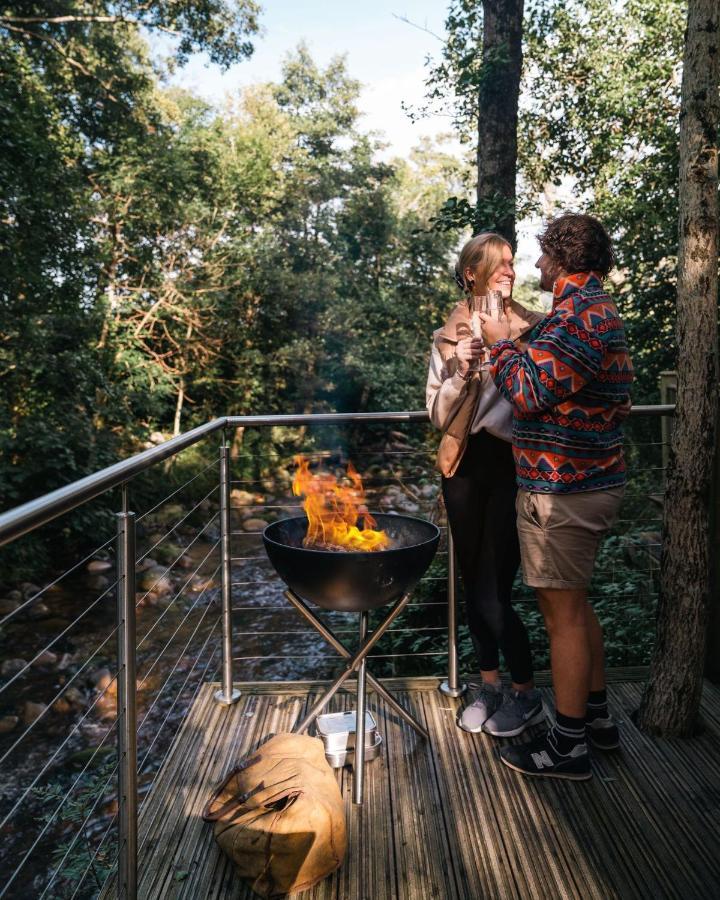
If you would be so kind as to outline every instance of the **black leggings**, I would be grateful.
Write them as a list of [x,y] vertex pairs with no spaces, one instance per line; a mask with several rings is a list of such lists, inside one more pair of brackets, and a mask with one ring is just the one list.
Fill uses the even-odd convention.
[[478,657],[481,672],[499,669],[499,648],[515,683],[525,683],[533,678],[532,656],[526,628],[511,604],[512,585],[520,563],[515,507],[516,483],[511,444],[482,431],[472,436],[454,477],[442,479],[442,489],[465,591],[468,625]]

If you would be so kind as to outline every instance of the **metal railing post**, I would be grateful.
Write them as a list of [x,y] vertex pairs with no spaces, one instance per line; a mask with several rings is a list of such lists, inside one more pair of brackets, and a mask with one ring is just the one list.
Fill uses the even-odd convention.
[[127,509],[127,488],[123,485],[123,511],[117,515],[117,601],[118,711],[118,793],[119,849],[117,891],[119,900],[135,900],[137,893],[137,753],[136,696],[135,535],[135,514]]
[[456,589],[456,566],[454,544],[450,527],[448,522],[447,539],[448,565],[447,587],[448,605],[448,679],[439,685],[439,690],[445,695],[456,698],[464,694],[467,689],[467,685],[459,682],[458,669],[457,642],[457,612]]
[[240,691],[233,688],[232,643],[232,603],[231,580],[231,536],[230,513],[230,448],[224,441],[220,451],[220,532],[222,611],[222,689],[214,694],[216,701],[224,705],[232,705],[240,699]]

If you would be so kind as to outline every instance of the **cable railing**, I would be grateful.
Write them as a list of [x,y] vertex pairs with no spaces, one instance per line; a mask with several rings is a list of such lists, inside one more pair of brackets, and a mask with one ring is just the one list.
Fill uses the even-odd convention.
[[[115,497],[117,529],[42,586],[28,586],[22,596],[3,610],[0,625],[18,657],[3,665],[0,687],[0,768],[6,786],[0,805],[4,880],[0,897],[94,897],[106,875],[115,871],[118,897],[134,898],[137,884],[138,818],[188,707],[205,684],[219,683],[215,701],[230,706],[239,696],[237,682],[328,678],[340,662],[316,631],[302,626],[262,548],[262,530],[272,521],[302,512],[290,489],[289,460],[275,453],[273,467],[260,465],[270,428],[313,426],[301,436],[306,458],[340,473],[352,458],[364,477],[370,509],[429,518],[441,529],[441,548],[398,623],[389,628],[370,654],[377,675],[432,674],[444,679],[441,689],[455,697],[464,691],[459,671],[471,671],[472,649],[458,595],[452,538],[446,524],[426,412],[222,417],[0,516],[0,545],[16,540],[100,497],[107,508]],[[592,587],[592,599],[603,609],[615,603],[650,615],[656,592],[665,441],[658,439],[657,417],[672,414],[672,406],[635,408],[628,431],[629,488],[622,514],[604,547],[603,579]],[[202,449],[181,479],[168,478],[168,465],[191,447]],[[326,620],[338,637],[357,634],[348,613],[327,611]],[[31,619],[41,604],[59,605],[72,595],[71,613]],[[517,598],[530,618],[537,614],[531,595],[517,584]],[[243,443],[230,449],[229,437],[234,428],[244,428]],[[142,479],[168,484],[162,495]],[[42,683],[47,702],[32,702]],[[83,580],[92,571],[92,588]],[[138,516],[133,505],[147,508]]]

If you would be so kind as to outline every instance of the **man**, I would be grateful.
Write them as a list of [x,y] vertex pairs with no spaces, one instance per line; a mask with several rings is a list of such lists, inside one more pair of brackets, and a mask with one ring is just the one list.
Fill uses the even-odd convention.
[[615,520],[624,490],[626,476],[622,445],[622,424],[629,411],[632,370],[623,326],[612,299],[604,292],[603,281],[614,263],[611,241],[600,222],[588,215],[564,214],[550,223],[539,239],[542,254],[536,264],[541,273],[541,289],[554,291],[552,311],[533,330],[524,351],[509,340],[508,325],[483,315],[483,337],[490,346],[491,372],[498,389],[513,406],[513,449],[518,482],[517,513],[524,583],[535,588],[549,637],[557,721],[546,734],[530,743],[503,748],[501,760],[514,770],[531,775],[583,780],[592,777],[587,741],[599,749],[613,749],[619,745],[617,728],[608,715],[604,673],[603,631],[586,597],[599,542]]

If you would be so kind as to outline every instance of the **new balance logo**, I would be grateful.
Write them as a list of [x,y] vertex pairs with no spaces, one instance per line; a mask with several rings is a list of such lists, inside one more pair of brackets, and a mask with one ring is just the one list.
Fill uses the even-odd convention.
[[545,767],[553,767],[554,764],[547,751],[544,750],[538,753],[534,752],[531,755],[534,763],[537,769],[541,769]]

